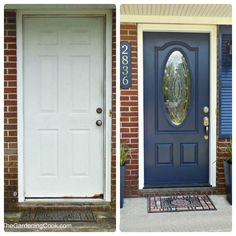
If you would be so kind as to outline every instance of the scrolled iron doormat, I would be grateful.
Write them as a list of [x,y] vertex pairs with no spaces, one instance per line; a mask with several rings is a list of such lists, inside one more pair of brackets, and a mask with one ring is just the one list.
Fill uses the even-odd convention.
[[217,210],[210,198],[206,195],[175,195],[171,196],[149,196],[148,199],[148,213],[155,213],[172,212],[193,211],[202,211],[213,210]]
[[72,210],[74,211],[69,210],[47,211],[38,210],[34,211],[24,211],[20,219],[21,222],[96,222],[96,219],[92,211],[78,211]]

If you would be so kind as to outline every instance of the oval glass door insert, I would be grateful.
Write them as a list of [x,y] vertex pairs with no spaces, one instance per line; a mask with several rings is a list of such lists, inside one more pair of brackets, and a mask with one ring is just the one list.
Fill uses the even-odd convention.
[[191,80],[190,69],[184,56],[180,51],[177,50],[172,52],[167,61],[164,72],[163,81],[163,86],[164,102],[166,110],[172,124],[177,125],[182,124],[186,117],[190,106],[191,98]]

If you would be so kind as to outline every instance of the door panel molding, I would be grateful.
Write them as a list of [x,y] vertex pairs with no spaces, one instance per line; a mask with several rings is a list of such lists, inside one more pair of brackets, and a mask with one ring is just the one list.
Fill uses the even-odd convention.
[[216,185],[216,119],[217,97],[217,30],[216,25],[188,25],[166,24],[138,24],[138,100],[138,104],[139,142],[139,189],[144,189],[144,95],[143,76],[144,78],[143,69],[143,32],[162,32],[203,33],[209,33],[210,37],[210,42],[209,49],[210,53],[209,57],[210,73],[209,77],[210,83],[210,89],[209,93],[210,101],[209,100],[210,106],[210,131],[211,129],[209,140],[209,182],[214,188]]
[[[104,181],[103,179],[104,187],[104,194],[103,201],[111,201],[111,131],[111,122],[110,111],[112,107],[112,102],[111,98],[112,90],[112,24],[112,14],[111,10],[94,9],[76,10],[61,10],[56,9],[46,10],[39,10],[35,9],[29,10],[18,10],[17,13],[17,89],[17,104],[18,110],[17,114],[18,136],[18,202],[23,202],[27,199],[25,199],[24,162],[24,121],[23,98],[24,93],[23,84],[24,86],[23,79],[23,18],[28,15],[37,17],[38,16],[42,17],[45,16],[69,17],[73,16],[74,17],[86,16],[87,17],[102,16],[105,18],[104,47],[104,80],[105,84],[104,101],[104,160]],[[90,199],[89,201],[94,200]]]

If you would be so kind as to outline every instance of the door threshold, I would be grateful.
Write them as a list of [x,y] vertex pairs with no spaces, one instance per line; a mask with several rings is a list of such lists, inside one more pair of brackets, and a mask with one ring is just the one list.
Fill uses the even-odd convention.
[[61,203],[59,202],[66,203],[104,203],[109,202],[104,199],[92,198],[26,198],[24,202],[34,202],[51,203]]
[[193,193],[191,194],[212,194],[216,193],[216,187],[164,187],[161,187],[157,188],[147,188],[138,190],[142,193],[147,194],[163,193],[164,194],[182,194],[184,193],[189,194]]

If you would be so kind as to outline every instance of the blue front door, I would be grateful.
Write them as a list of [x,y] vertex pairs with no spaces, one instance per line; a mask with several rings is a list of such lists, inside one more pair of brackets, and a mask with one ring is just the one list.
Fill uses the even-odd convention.
[[146,32],[143,34],[144,44],[144,187],[199,186],[205,186],[209,185],[209,141],[208,137],[209,117],[210,110],[209,103],[209,34],[197,33],[176,33]]

